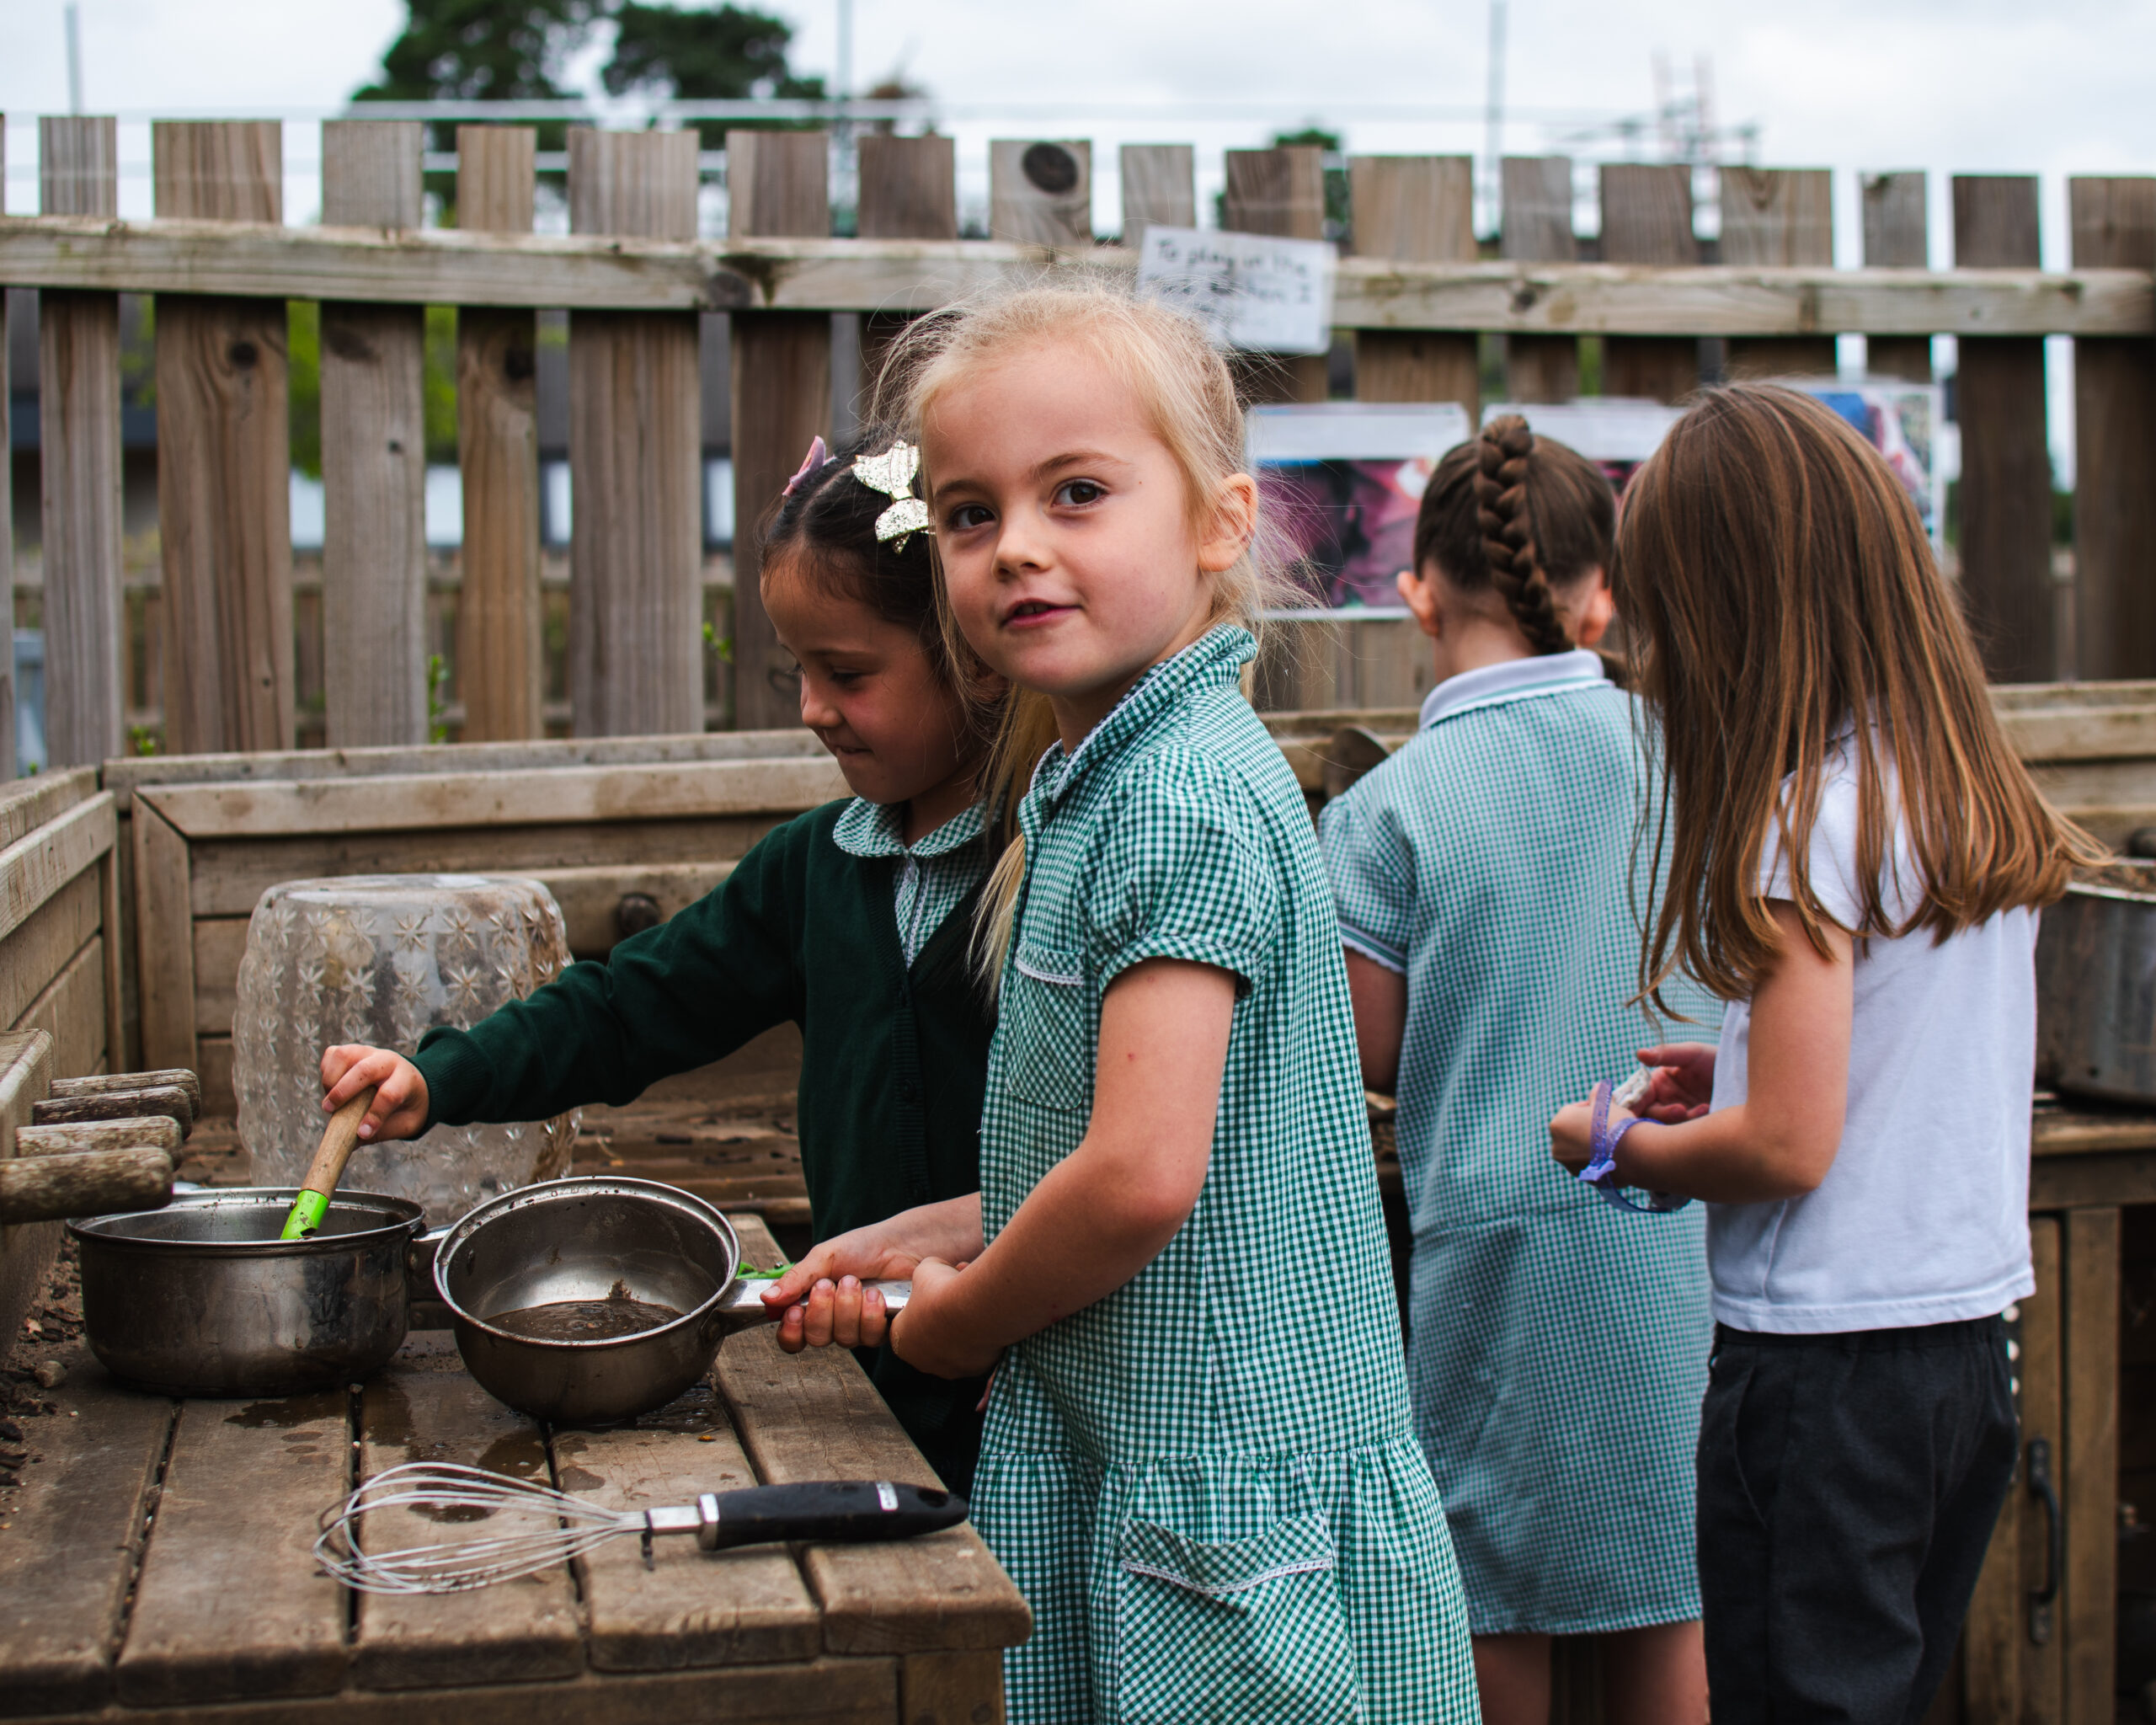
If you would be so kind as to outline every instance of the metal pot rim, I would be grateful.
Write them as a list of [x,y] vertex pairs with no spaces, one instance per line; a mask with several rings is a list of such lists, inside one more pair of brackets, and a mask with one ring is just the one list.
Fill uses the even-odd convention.
[[[700,1323],[726,1299],[739,1276],[739,1242],[728,1220],[714,1207],[692,1194],[661,1183],[613,1176],[571,1176],[518,1188],[482,1203],[452,1226],[441,1241],[435,1258],[434,1278],[437,1295],[456,1322],[517,1346],[550,1351],[598,1351],[630,1348]],[[447,1277],[456,1254],[489,1222],[522,1209],[592,1196],[624,1196],[659,1203],[710,1227],[725,1246],[730,1272],[705,1301],[670,1322],[623,1336],[580,1341],[529,1337],[499,1328],[468,1311],[450,1291]]]
[[119,1231],[123,1225],[190,1209],[257,1208],[280,1214],[290,1208],[301,1188],[295,1187],[233,1187],[175,1194],[165,1207],[67,1220],[66,1231],[80,1244],[163,1257],[267,1258],[339,1255],[350,1251],[371,1249],[401,1236],[408,1242],[425,1230],[424,1211],[417,1203],[394,1195],[339,1189],[332,1204],[378,1210],[386,1219],[377,1226],[298,1240],[214,1241],[171,1239]]

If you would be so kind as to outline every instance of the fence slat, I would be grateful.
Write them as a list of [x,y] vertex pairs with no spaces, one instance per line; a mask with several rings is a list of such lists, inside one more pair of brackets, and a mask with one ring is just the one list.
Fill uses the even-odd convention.
[[[735,491],[734,663],[734,724],[741,729],[798,725],[798,695],[787,675],[792,663],[778,645],[760,596],[760,521],[814,436],[828,432],[831,370],[830,319],[827,312],[738,312],[732,319],[732,443]],[[730,232],[734,237],[822,237],[830,231],[825,133],[728,132]]]
[[[1777,170],[1738,166],[1721,170],[1721,261],[1726,265],[1758,267],[1833,266],[1832,174],[1827,170]],[[1832,377],[1837,367],[1836,340],[1827,336],[1737,339],[1729,344],[1728,370],[1732,377]]]
[[[1503,259],[1540,263],[1573,263],[1578,256],[1573,223],[1572,163],[1566,157],[1506,158],[1502,163],[1500,255]],[[1507,337],[1507,391],[1513,400],[1524,403],[1556,403],[1572,400],[1578,394],[1577,338],[1571,336],[1513,334]]]
[[[323,590],[326,740],[333,748],[415,744],[429,736],[425,617],[424,312],[420,308],[331,302],[321,306],[321,402],[325,519]],[[417,122],[346,120],[323,126],[324,221],[335,225],[399,229],[419,227],[423,127]]]
[[[1324,238],[1323,151],[1315,146],[1284,146],[1268,150],[1231,150],[1225,152],[1225,184],[1221,225],[1225,230],[1308,240]],[[1270,356],[1240,355],[1235,365],[1240,394],[1252,403],[1323,402],[1327,397],[1327,358],[1325,355]]]
[[1150,225],[1183,227],[1197,227],[1193,147],[1187,145],[1123,145],[1118,151],[1123,206],[1122,245],[1134,250],[1142,249],[1145,228]]
[[[295,692],[290,526],[287,326],[284,306],[253,298],[158,295],[154,334],[158,428],[157,488],[163,588],[162,655],[166,751],[191,753],[290,747],[293,736]],[[276,223],[281,221],[281,127],[275,122],[158,122],[152,126],[155,208],[159,216]]]
[[[570,454],[573,486],[569,661],[574,733],[580,736],[701,731],[703,727],[701,623],[701,431],[698,318],[691,313],[574,312],[570,318]],[[696,234],[697,135],[694,131],[629,133],[576,127],[568,131],[569,212],[574,232],[686,240]]]
[[[954,240],[958,233],[954,142],[942,135],[915,137],[872,135],[861,138],[857,225],[863,238]],[[909,319],[904,312],[875,312],[862,317],[860,340],[860,372],[862,391],[871,402],[863,413],[873,412],[874,388],[890,343]]]
[[[1957,401],[1962,447],[1960,521],[1963,601],[1988,669],[1995,682],[2049,681],[2057,670],[2051,567],[2051,470],[2046,428],[2045,358],[2041,338],[1964,338],[1960,342]],[[1956,176],[1952,181],[1956,264],[1967,268],[2031,268],[2039,262],[2037,182],[2034,176]]]
[[[1929,265],[1927,176],[1920,171],[1864,175],[1861,179],[1864,262],[1866,267],[1924,269]],[[1929,336],[1867,336],[1866,370],[1870,375],[1929,382],[1933,374]]]
[[[536,387],[536,318],[529,309],[467,307],[458,312],[457,387],[460,466],[463,504],[461,589],[457,612],[457,686],[465,708],[464,741],[501,741],[536,738],[543,734],[540,514]],[[535,128],[469,125],[457,131],[456,218],[462,230],[530,233],[535,212]]]
[[1091,217],[1091,146],[1088,140],[992,140],[990,146],[990,228],[991,238],[1013,243],[1065,248],[1089,248],[1094,243]]
[[[115,293],[45,291],[40,304],[41,494],[47,753],[53,766],[94,764],[120,752],[122,731],[121,471],[118,304]],[[40,207],[48,214],[110,216],[116,213],[116,120],[109,117],[43,117],[40,120]]]
[[[2075,505],[2075,675],[2081,678],[2117,679],[2156,676],[2156,352],[2145,339],[2083,339],[2074,347],[2077,478]],[[2068,184],[2074,265],[2156,269],[2156,178],[2074,178]]]
[[[1697,264],[1700,254],[1694,229],[1691,170],[1686,164],[1608,163],[1600,168],[1601,259],[1609,264],[1677,265]],[[1605,342],[1603,390],[1605,395],[1648,398],[1673,403],[1698,387],[1698,343],[1690,337],[1611,337]]]
[[[1472,164],[1470,157],[1353,157],[1348,168],[1353,248],[1361,257],[1423,262],[1472,261],[1478,254],[1472,224]],[[1460,402],[1473,424],[1477,416],[1479,396],[1477,339],[1473,334],[1361,330],[1355,336],[1357,398],[1374,402]]]

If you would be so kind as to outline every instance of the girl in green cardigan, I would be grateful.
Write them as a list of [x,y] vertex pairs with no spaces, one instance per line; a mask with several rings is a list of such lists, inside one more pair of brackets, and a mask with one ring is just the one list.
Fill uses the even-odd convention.
[[[798,1115],[802,1162],[819,1241],[926,1205],[977,1203],[979,1131],[993,1009],[968,959],[972,913],[997,846],[978,787],[997,684],[985,693],[954,668],[937,622],[928,535],[907,529],[914,451],[880,439],[861,458],[827,457],[819,438],[780,503],[766,538],[760,592],[778,638],[800,665],[801,718],[835,757],[855,798],[812,810],[772,830],[702,900],[466,1030],[432,1029],[413,1056],[355,1044],[331,1048],[322,1060],[326,1110],[375,1085],[361,1142],[418,1136],[434,1124],[540,1119],[584,1103],[627,1104],[659,1079],[713,1061],[780,1023],[798,1023],[804,1043]],[[949,1487],[969,1492],[979,1433],[982,1381],[950,1383],[915,1371],[883,1347],[862,1359],[896,1416]],[[863,1306],[880,1334],[878,1303],[850,1277],[818,1284],[781,1327],[785,1345],[857,1340]]]

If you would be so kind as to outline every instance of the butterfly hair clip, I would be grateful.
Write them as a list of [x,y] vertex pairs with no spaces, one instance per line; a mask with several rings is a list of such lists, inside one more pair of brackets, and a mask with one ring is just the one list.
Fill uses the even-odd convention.
[[920,453],[916,446],[900,440],[882,454],[861,457],[853,464],[852,474],[865,486],[894,499],[879,515],[874,526],[878,542],[896,541],[896,548],[902,553],[914,532],[932,532],[929,510],[926,501],[911,494],[912,482],[919,467]]

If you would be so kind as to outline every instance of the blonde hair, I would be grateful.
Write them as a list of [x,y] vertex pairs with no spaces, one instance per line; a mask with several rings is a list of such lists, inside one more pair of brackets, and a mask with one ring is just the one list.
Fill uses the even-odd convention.
[[[1058,279],[1009,289],[913,320],[890,345],[875,391],[878,414],[903,422],[917,441],[936,400],[965,378],[1012,354],[1059,343],[1081,348],[1142,404],[1147,420],[1182,475],[1187,514],[1194,526],[1209,526],[1212,503],[1225,480],[1244,471],[1245,424],[1229,366],[1195,320],[1166,306],[1097,280]],[[976,913],[974,956],[976,968],[993,991],[1011,938],[1026,861],[1016,810],[1057,729],[1044,696],[1016,689],[1006,702],[984,777],[985,794],[999,805],[1004,846]],[[1230,567],[1213,574],[1212,622],[1236,622],[1258,634],[1279,563],[1262,515],[1250,543]],[[979,663],[956,628],[940,558],[936,565],[939,613],[954,663]],[[921,492],[932,496],[933,474],[926,474]]]

